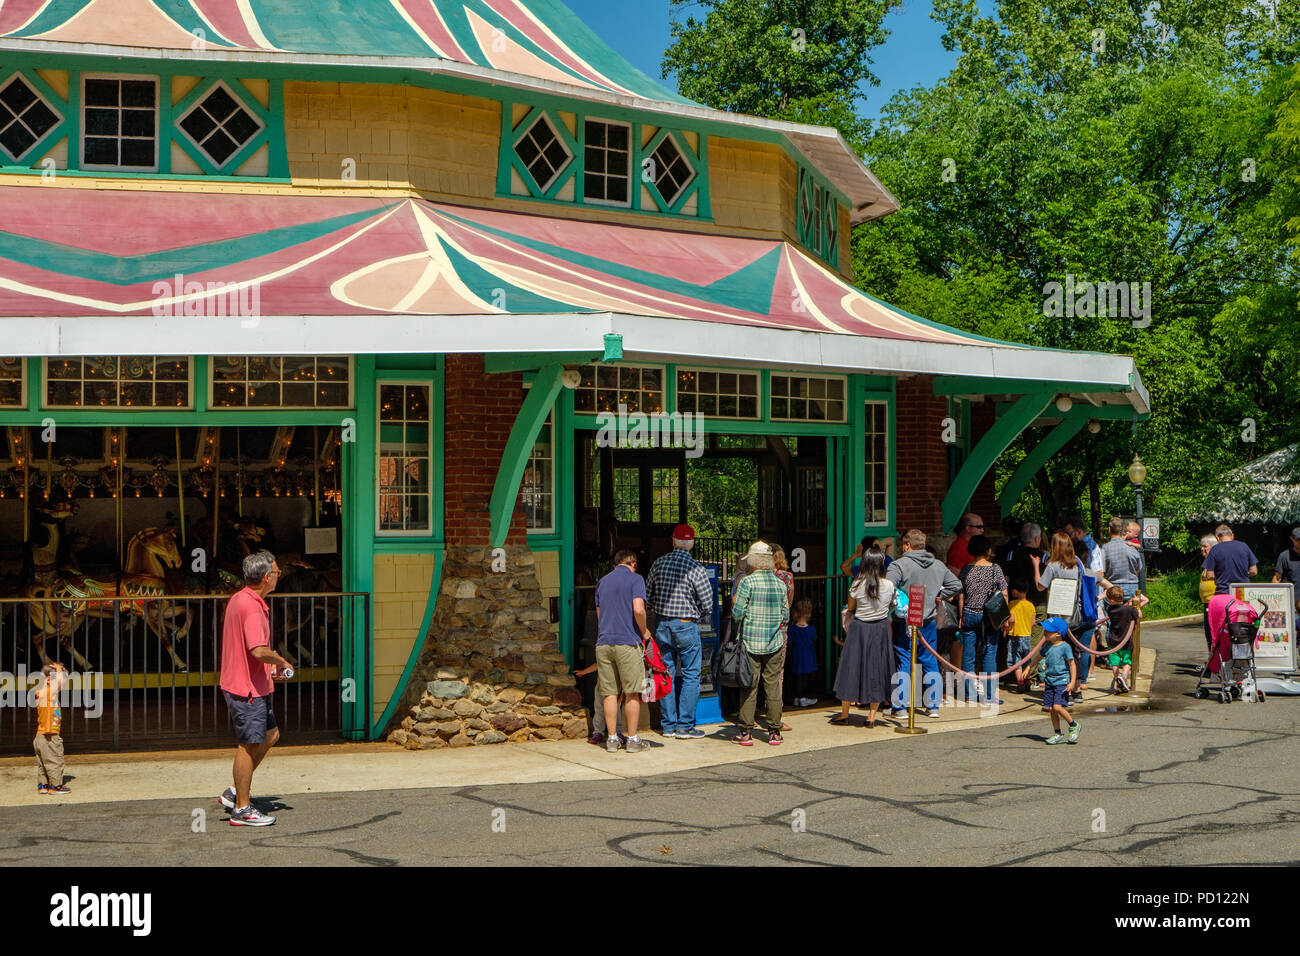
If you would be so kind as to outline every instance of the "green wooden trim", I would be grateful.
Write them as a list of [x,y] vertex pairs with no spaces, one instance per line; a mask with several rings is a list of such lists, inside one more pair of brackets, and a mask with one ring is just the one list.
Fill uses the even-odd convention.
[[445,562],[444,545],[438,544],[426,549],[434,555],[434,569],[425,611],[405,666],[392,695],[382,714],[370,728],[369,739],[379,739],[400,703],[415,669],[426,642],[426,637],[430,629],[440,588],[441,577]]
[[615,333],[606,333],[604,337],[604,353],[600,360],[606,362],[622,360],[623,355],[623,339],[621,334]]
[[1036,392],[1024,396],[1005,414],[1000,417],[969,454],[944,498],[942,506],[942,531],[954,527],[970,500],[979,483],[996,460],[1017,436],[1037,418],[1052,400],[1052,393]]
[[[660,126],[657,133],[647,142],[644,148],[638,146],[635,156],[634,167],[638,172],[637,183],[646,185],[653,200],[660,212],[695,219],[680,212],[691,196],[699,190],[703,181],[700,155],[679,135],[675,135],[675,131],[668,127]],[[667,202],[652,179],[646,179],[644,163],[651,158],[663,141],[670,138],[683,157],[691,167],[694,174],[691,180],[672,204]],[[638,132],[638,143],[641,136]]]
[[[570,133],[566,124],[555,114],[572,111],[533,107],[502,139],[498,163],[506,166],[505,189],[502,198],[521,198],[510,191],[511,181],[507,171],[512,168],[517,171],[533,199],[543,199],[570,205],[581,205],[580,185],[575,178],[576,172],[582,165],[582,155],[578,138],[583,132],[581,114],[575,118],[575,130],[578,135]],[[532,127],[544,118],[569,151],[570,159],[545,190],[536,181],[516,152],[517,145]],[[572,201],[555,199],[557,195],[571,179],[575,181],[575,196]],[[512,103],[502,101],[503,131],[508,124],[513,112]],[[501,175],[497,178],[500,186]]]
[[206,414],[209,410],[209,395],[212,384],[210,378],[210,357],[206,355],[191,356],[191,367],[193,380],[195,384],[192,388],[191,404],[195,414]]
[[560,534],[560,543],[558,559],[560,576],[559,615],[559,647],[565,656],[566,666],[572,668],[576,658],[574,591],[575,563],[576,508],[574,462],[575,456],[575,439],[573,423],[574,390],[562,389],[554,404],[553,445],[556,472],[554,476],[556,495],[554,512]]
[[278,78],[269,79],[268,111],[269,138],[268,175],[265,181],[292,181],[287,151],[287,139],[283,93],[283,80]]
[[[868,526],[865,504],[866,485],[865,462],[866,438],[865,434],[866,416],[866,400],[860,379],[856,376],[849,376],[845,395],[847,416],[850,430],[846,440],[846,461],[847,465],[846,490],[849,514],[858,516],[848,522],[850,537],[857,530]],[[828,558],[828,571],[836,563]]]
[[556,352],[540,353],[506,353],[488,354],[484,356],[485,372],[491,374],[534,371],[548,364],[584,365],[602,361],[600,352]]
[[[373,584],[375,491],[375,464],[377,449],[377,406],[375,356],[356,356],[353,361],[355,416],[347,416],[355,421],[355,442],[343,442],[342,449],[345,551],[344,576],[346,590],[371,594],[370,628],[363,628],[357,620],[344,629],[344,677],[353,677],[360,692],[356,701],[343,703],[344,727],[371,727],[374,669],[365,667],[368,656],[373,663]],[[352,732],[345,735],[356,740],[366,735]]]
[[1080,431],[1090,418],[1091,406],[1083,405],[1072,408],[1060,423],[1040,441],[1026,456],[1003,488],[998,500],[1003,517],[1008,516],[1028,483],[1050,457],[1056,454]]
[[[40,417],[44,417],[41,410],[44,389],[43,374],[43,359],[39,357],[29,357],[26,361],[25,387],[27,391],[26,398],[26,417],[38,421]],[[6,417],[18,414],[18,409],[0,412],[0,424],[31,424],[30,420],[21,420],[5,421]]]
[[[777,434],[785,436],[823,435],[828,436],[846,436],[849,432],[850,426],[846,423],[826,424],[749,419],[737,420],[705,417],[701,419],[706,434]],[[575,427],[590,430],[598,430],[604,423],[596,413],[574,413]]]
[[1035,380],[952,376],[935,376],[932,382],[935,396],[951,395],[1024,394],[1047,392],[1055,394],[1067,392],[1127,392],[1132,390],[1130,385],[1102,384],[1090,382],[1039,381]]
[[39,403],[42,388],[38,383],[29,394],[29,407],[25,410],[15,408],[0,411],[0,425],[36,425],[42,417],[56,416],[60,424],[78,426],[146,425],[207,426],[236,425],[250,426],[263,425],[338,425],[341,417],[351,417],[354,411],[347,409],[320,411],[297,409],[277,409],[242,412],[226,410],[200,411],[193,409],[177,409],[143,410],[138,408],[106,409],[32,408],[30,402],[33,393]]
[[490,547],[503,547],[509,531],[510,522],[518,496],[520,483],[537,436],[560,390],[563,365],[547,365],[539,371],[518,412],[499,466],[489,506],[490,526]]
[[[869,532],[887,532],[887,536],[894,535],[897,530],[897,459],[896,392],[892,387],[885,391],[874,391],[879,377],[851,375],[850,396],[855,384],[859,394],[851,399],[851,408],[856,409],[860,417],[854,428],[857,445],[849,461],[855,462],[859,483],[856,490],[862,529],[859,538]],[[866,406],[868,402],[886,405],[886,471],[887,489],[886,518],[882,523],[867,519],[865,494]],[[891,386],[895,380],[888,379]],[[856,547],[856,540],[850,543]]]

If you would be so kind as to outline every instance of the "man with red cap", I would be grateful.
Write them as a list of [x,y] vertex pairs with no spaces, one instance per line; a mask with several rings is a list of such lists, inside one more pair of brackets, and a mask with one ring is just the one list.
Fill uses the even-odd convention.
[[647,600],[658,619],[655,635],[666,669],[674,676],[673,691],[660,700],[661,731],[664,738],[697,739],[706,735],[694,726],[699,694],[702,650],[699,621],[713,612],[714,594],[704,567],[690,556],[696,534],[691,526],[681,523],[673,530],[673,550],[654,561],[647,580]]

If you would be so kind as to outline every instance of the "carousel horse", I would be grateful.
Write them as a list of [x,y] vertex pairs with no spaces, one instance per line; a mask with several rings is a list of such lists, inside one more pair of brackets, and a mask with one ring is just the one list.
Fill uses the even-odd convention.
[[[255,551],[266,535],[266,529],[250,518],[242,516],[232,519],[222,519],[216,556],[208,558],[210,585],[207,580],[188,575],[178,589],[188,594],[232,594],[244,587],[242,565],[244,558]],[[193,524],[194,542],[211,542],[213,533],[213,523],[211,517],[206,517]]]
[[[189,628],[189,611],[155,599],[167,593],[163,576],[158,572],[167,567],[178,567],[181,560],[176,544],[176,529],[148,528],[134,535],[128,546],[128,568],[114,580],[96,580],[75,572],[64,572],[51,584],[33,583],[25,591],[33,628],[33,642],[44,664],[50,662],[43,645],[51,637],[55,636],[82,669],[93,670],[92,664],[72,647],[71,636],[88,617],[111,618],[115,612],[141,619],[158,638],[178,670],[187,670],[186,665],[173,648],[172,635],[178,640],[185,638]],[[177,626],[177,619],[183,613],[184,626]],[[116,601],[112,598],[128,598],[132,600]]]

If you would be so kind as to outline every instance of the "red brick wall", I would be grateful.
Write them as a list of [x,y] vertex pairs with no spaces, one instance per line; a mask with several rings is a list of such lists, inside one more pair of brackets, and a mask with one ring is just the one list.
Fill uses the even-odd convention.
[[914,376],[899,380],[897,387],[896,418],[897,438],[897,523],[900,531],[918,528],[933,536],[949,529],[941,529],[942,501],[947,488],[946,473],[946,447],[942,440],[942,421],[947,415],[946,399],[933,394],[932,377]]
[[[489,504],[499,465],[524,394],[521,373],[485,374],[482,354],[448,355],[446,359],[444,453],[445,483],[445,532],[448,545],[487,546],[489,542]],[[526,545],[523,510],[517,502],[506,544]]]

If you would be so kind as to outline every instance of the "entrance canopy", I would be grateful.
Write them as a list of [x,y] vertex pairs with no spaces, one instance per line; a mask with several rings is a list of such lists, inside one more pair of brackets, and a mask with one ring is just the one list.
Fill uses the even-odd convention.
[[148,354],[303,354],[401,352],[545,353],[547,362],[608,358],[609,336],[621,336],[621,357],[887,374],[932,374],[960,383],[949,392],[1013,393],[1007,382],[1028,380],[1096,405],[1122,405],[1138,418],[1148,412],[1147,396],[1130,357],[1040,349],[986,339],[910,315],[856,289],[791,243],[608,224],[454,206],[413,199],[196,194],[53,187],[0,187],[0,310],[12,349],[27,355]]

